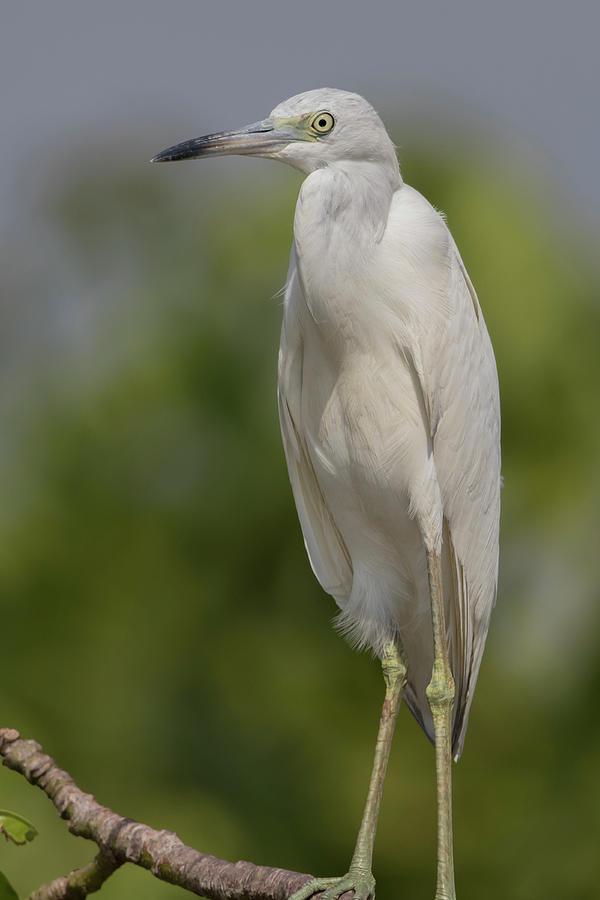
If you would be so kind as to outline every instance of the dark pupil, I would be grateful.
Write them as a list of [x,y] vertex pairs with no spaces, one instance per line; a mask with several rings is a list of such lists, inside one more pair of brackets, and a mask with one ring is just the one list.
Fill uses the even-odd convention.
[[327,125],[327,121],[323,118],[322,117],[319,121],[319,126],[323,128],[325,128]]

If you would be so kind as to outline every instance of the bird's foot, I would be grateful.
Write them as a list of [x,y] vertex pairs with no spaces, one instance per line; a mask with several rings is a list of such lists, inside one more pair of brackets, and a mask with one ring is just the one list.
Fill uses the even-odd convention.
[[336,900],[347,891],[354,891],[354,900],[375,900],[375,880],[371,872],[367,872],[362,869],[351,869],[344,877],[315,878],[308,882],[291,896],[288,900],[307,900],[315,894],[323,892],[321,900]]

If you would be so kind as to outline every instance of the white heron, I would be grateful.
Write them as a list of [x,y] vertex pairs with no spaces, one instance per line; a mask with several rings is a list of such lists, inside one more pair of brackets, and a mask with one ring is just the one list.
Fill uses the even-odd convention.
[[386,690],[368,795],[353,856],[346,876],[312,880],[293,896],[300,900],[324,889],[324,900],[333,900],[353,888],[356,900],[374,898],[375,884],[371,869],[375,831],[395,722],[402,697],[435,747],[438,819],[437,900],[455,900],[451,799],[451,757],[459,759],[497,587],[500,490],[500,417],[497,372],[492,348],[477,296],[444,219],[421,194],[403,182],[394,147],[377,113],[363,97],[340,90],[320,89],[296,95],[277,106],[268,118],[242,129],[203,136],[166,149],[153,162],[235,154],[273,158],[288,163],[306,174],[298,198],[285,296],[279,360],[279,415],[290,480],[310,562],[318,581],[340,606],[339,626],[357,646],[372,648],[382,661]]

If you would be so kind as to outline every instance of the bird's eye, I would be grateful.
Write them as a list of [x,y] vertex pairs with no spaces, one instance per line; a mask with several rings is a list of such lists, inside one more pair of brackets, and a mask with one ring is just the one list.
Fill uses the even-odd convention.
[[325,134],[331,131],[335,123],[333,116],[328,112],[321,112],[314,116],[311,122],[311,127],[317,134]]

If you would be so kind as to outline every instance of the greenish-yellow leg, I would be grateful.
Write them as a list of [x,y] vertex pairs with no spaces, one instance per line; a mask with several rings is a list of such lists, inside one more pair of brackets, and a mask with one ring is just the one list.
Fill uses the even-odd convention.
[[385,778],[397,716],[406,682],[406,666],[401,652],[394,641],[386,646],[382,661],[382,667],[386,688],[368,794],[354,852],[348,873],[341,878],[317,878],[306,883],[300,890],[293,894],[290,900],[304,900],[317,892],[324,891],[322,900],[336,900],[344,891],[355,890],[355,900],[373,900],[375,893],[375,880],[372,874],[372,857],[377,823]]
[[451,741],[452,713],[455,691],[455,687],[448,657],[442,587],[441,558],[438,553],[427,553],[433,630],[434,658],[432,677],[426,691],[434,722],[438,823],[437,879],[435,900],[456,900],[454,880],[452,819],[451,761]]

